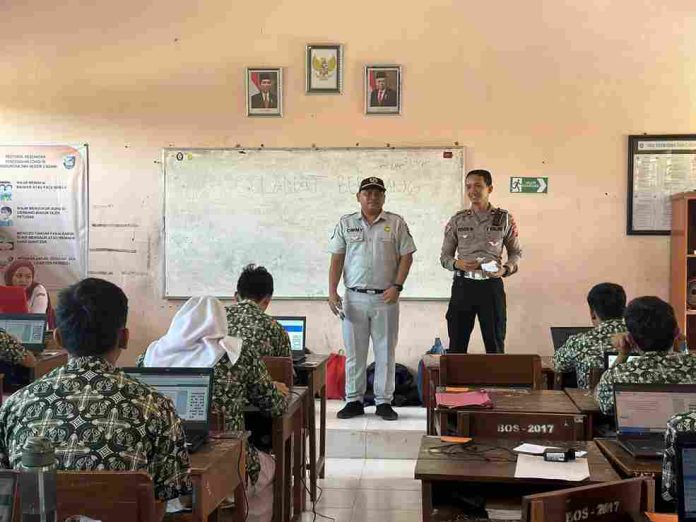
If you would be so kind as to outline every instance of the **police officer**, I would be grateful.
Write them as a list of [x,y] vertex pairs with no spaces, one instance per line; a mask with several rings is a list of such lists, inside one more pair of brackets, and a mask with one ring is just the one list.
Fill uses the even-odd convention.
[[[345,419],[364,414],[363,400],[366,389],[366,365],[370,337],[372,341],[375,361],[374,389],[377,415],[386,420],[396,420],[398,416],[391,406],[395,383],[395,351],[398,335],[399,296],[408,275],[416,247],[406,224],[401,216],[383,210],[386,189],[383,181],[375,176],[361,180],[357,197],[362,211],[343,216],[335,228],[329,247],[331,254],[329,278],[329,305],[333,313],[342,317],[343,338],[346,349],[346,406],[337,414],[338,418]],[[344,300],[339,296],[337,289],[342,274],[346,289]]]
[[[440,259],[443,267],[454,272],[451,298],[446,316],[448,327],[450,352],[466,353],[476,316],[478,316],[486,353],[503,353],[506,327],[506,300],[502,278],[515,273],[522,253],[514,220],[509,211],[493,207],[489,202],[489,196],[493,189],[491,173],[486,170],[471,170],[465,178],[467,196],[471,203],[471,207],[454,215],[446,226]],[[507,262],[502,263],[503,246],[507,251]]]

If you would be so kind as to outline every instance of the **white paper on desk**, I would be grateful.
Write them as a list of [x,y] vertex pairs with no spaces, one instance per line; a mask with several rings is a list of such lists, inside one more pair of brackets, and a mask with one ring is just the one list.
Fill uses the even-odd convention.
[[540,456],[535,456],[520,454],[518,457],[514,478],[537,478],[553,480],[574,481],[572,482],[586,480],[590,476],[588,463],[586,458],[582,458],[566,462],[550,462],[546,461]]
[[[545,446],[527,443],[523,443],[519,446],[515,447],[512,451],[522,454],[535,455],[543,455],[546,449],[561,449],[555,446]],[[585,451],[575,451],[576,458],[584,457],[588,453]]]

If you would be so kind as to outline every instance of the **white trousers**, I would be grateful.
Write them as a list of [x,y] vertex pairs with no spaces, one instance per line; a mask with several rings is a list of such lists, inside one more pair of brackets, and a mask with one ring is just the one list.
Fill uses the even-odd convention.
[[258,450],[260,465],[260,472],[257,482],[253,485],[247,483],[247,493],[248,513],[247,522],[271,522],[273,511],[273,487],[275,468],[275,461],[274,457],[267,453]]
[[343,323],[343,335],[346,351],[346,401],[363,401],[366,388],[366,371],[369,342],[371,338],[375,360],[375,368],[374,391],[376,404],[392,404],[395,382],[395,351],[398,339],[399,307],[398,303],[384,304],[382,294],[372,295],[346,290],[343,305],[345,316]]

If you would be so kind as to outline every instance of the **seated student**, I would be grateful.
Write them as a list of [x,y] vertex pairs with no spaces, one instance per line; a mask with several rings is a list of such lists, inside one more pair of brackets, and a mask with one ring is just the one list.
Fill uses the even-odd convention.
[[238,279],[237,288],[237,303],[227,308],[227,317],[228,331],[230,335],[241,337],[245,344],[252,344],[261,356],[289,357],[291,353],[291,348],[289,336],[282,326],[265,312],[271,301],[274,289],[272,276],[263,266],[247,265]]
[[691,411],[675,415],[669,420],[665,434],[665,450],[663,460],[662,487],[662,496],[664,500],[670,502],[676,500],[675,484],[676,478],[675,466],[676,462],[675,441],[677,432],[696,432],[696,412]]
[[[635,299],[627,306],[624,316],[628,332],[619,343],[619,355],[616,365],[602,375],[596,391],[596,399],[602,412],[606,414],[612,413],[614,408],[614,397],[613,388],[615,383],[638,384],[696,384],[696,357],[674,351],[674,342],[679,332],[674,312],[671,306],[657,297],[648,296]],[[632,349],[637,349],[645,353],[641,357],[625,362]]]
[[0,329],[0,361],[8,362],[12,364],[20,365],[26,367],[31,368],[36,365],[36,358],[33,353],[25,348],[18,340],[1,328]]
[[51,440],[55,447],[58,470],[141,470],[151,474],[160,515],[164,513],[164,501],[191,494],[190,465],[181,422],[169,400],[154,390],[130,378],[114,367],[122,350],[126,349],[129,335],[126,325],[127,299],[121,289],[107,281],[89,278],[61,291],[57,315],[56,342],[68,351],[70,358],[66,365],[56,369],[12,395],[0,408],[0,465],[5,468],[16,468],[21,462],[22,446],[27,437],[41,435]]
[[555,370],[559,372],[576,371],[578,386],[582,388],[588,388],[590,369],[596,367],[604,367],[603,353],[612,349],[611,338],[615,333],[625,332],[626,328],[623,316],[626,304],[626,295],[624,289],[619,285],[611,283],[602,283],[594,286],[587,295],[587,301],[593,326],[591,331],[572,336],[555,352],[553,360]]
[[[288,391],[284,385],[272,381],[254,346],[241,342],[239,338],[227,336],[227,328],[224,305],[214,297],[195,297],[186,302],[174,317],[167,333],[149,346],[145,354],[139,358],[138,364],[148,367],[213,367],[213,410],[223,415],[225,431],[245,430],[243,409],[250,404],[274,416],[282,415],[286,406],[285,395]],[[248,444],[246,465],[250,483],[248,489],[249,520],[271,520],[273,505],[273,481],[275,466],[273,457],[256,449],[252,444]]]

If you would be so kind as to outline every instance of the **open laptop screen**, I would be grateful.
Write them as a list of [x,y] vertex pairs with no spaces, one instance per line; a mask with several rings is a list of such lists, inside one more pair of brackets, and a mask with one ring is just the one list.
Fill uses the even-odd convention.
[[574,335],[587,332],[593,329],[591,327],[550,327],[554,351],[558,350],[567,340],[570,337]]
[[676,414],[691,411],[696,411],[696,385],[636,385],[616,384],[614,389],[615,395],[616,423],[618,434],[649,434],[653,433],[664,434],[669,419]]
[[0,327],[19,340],[25,348],[35,351],[41,351],[44,347],[44,337],[47,318],[46,314],[0,314]]
[[696,445],[682,447],[682,464],[681,469],[682,481],[681,494],[683,499],[685,519],[696,519]]
[[273,318],[285,329],[289,336],[292,351],[304,351],[305,345],[306,317],[279,317],[277,316]]
[[173,372],[168,368],[123,368],[124,372],[143,383],[152,387],[172,401],[180,418],[186,423],[208,423],[210,407],[212,370],[208,368],[195,369],[191,368],[183,368],[177,370],[189,370],[185,372]]

